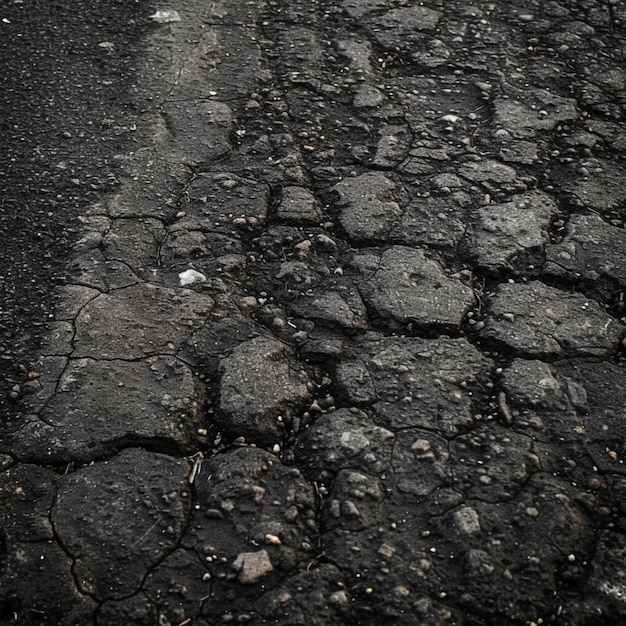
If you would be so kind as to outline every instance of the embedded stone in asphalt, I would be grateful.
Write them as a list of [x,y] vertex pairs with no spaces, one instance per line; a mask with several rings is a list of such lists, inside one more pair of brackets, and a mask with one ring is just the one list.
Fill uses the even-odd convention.
[[355,95],[353,102],[354,106],[358,108],[370,108],[377,107],[385,101],[385,95],[378,88],[368,85],[364,85],[359,87]]
[[[228,568],[232,567],[240,553],[250,552],[255,545],[265,548],[278,569],[290,569],[310,551],[317,529],[315,523],[315,504],[313,488],[297,469],[284,466],[276,456],[259,448],[241,447],[215,456],[204,462],[196,481],[198,509],[191,521],[189,545],[199,554],[214,554],[229,559]],[[223,564],[215,562],[213,567],[224,568]]]
[[[481,610],[490,616],[485,621],[494,625],[504,610],[514,621],[531,622],[533,614],[547,614],[553,610],[551,599],[544,591],[557,587],[558,573],[571,567],[571,555],[583,561],[591,555],[590,544],[594,525],[583,507],[565,492],[563,482],[538,473],[517,490],[516,501],[495,502],[486,507],[481,500],[465,500],[464,506],[451,511],[447,511],[432,523],[432,536],[443,539],[437,550],[437,555],[449,556],[444,563],[433,561],[434,570],[447,569],[446,580],[451,594],[462,599],[462,603],[481,597]],[[473,524],[460,533],[458,513],[465,510],[468,504],[479,511],[478,524]],[[521,583],[524,587],[524,595],[514,592]],[[520,534],[511,532],[512,524]]]
[[202,326],[214,305],[212,298],[188,289],[171,289],[148,283],[143,283],[101,295],[84,306],[76,319],[75,351],[73,356],[106,359],[135,359],[157,354],[175,354],[182,343],[198,328]]
[[342,0],[342,4],[345,11],[351,16],[355,18],[360,18],[372,11],[384,9],[387,5],[385,0]]
[[256,610],[266,619],[280,621],[285,614],[289,615],[289,622],[295,626],[304,626],[311,623],[311,614],[321,624],[337,624],[350,621],[351,605],[351,597],[344,582],[342,573],[335,565],[328,563],[321,563],[316,567],[307,569],[294,575],[288,584],[269,590],[262,595],[255,605]]
[[597,302],[588,299],[578,293],[567,293],[537,281],[526,283],[504,283],[499,286],[487,309],[488,313],[482,335],[485,339],[494,341],[518,355],[534,358],[542,358],[569,356],[606,356],[615,353],[626,334],[626,328],[606,313]]
[[42,462],[66,463],[76,459],[85,462],[110,454],[130,442],[141,443],[148,446],[158,443],[163,449],[186,450],[196,443],[204,392],[188,366],[174,357],[164,356],[137,361],[72,359],[62,375],[57,386],[57,392],[42,409],[40,418],[29,416],[19,428],[14,445],[16,457],[23,459],[36,459]]
[[470,252],[480,267],[492,270],[510,267],[517,257],[525,252],[541,251],[543,247],[548,241],[548,228],[550,220],[558,211],[556,204],[550,197],[541,192],[534,191],[527,194],[515,196],[508,202],[487,205],[474,210],[474,222],[469,241]]
[[449,451],[454,471],[454,487],[458,493],[464,494],[467,498],[492,503],[510,500],[532,476],[541,469],[543,460],[533,446],[530,436],[516,432],[500,424],[487,415],[483,415],[481,424],[473,431],[462,434],[449,443]]
[[375,251],[355,254],[353,261],[355,267],[361,271],[361,277],[357,282],[366,305],[370,307],[381,322],[391,319],[403,324],[412,323],[421,328],[459,328],[465,315],[475,301],[472,289],[465,285],[461,281],[446,274],[438,262],[426,257],[423,250],[400,246],[394,246],[381,253]]
[[156,564],[176,546],[186,521],[189,503],[189,486],[187,480],[189,465],[186,461],[133,448],[125,450],[110,460],[85,467],[60,478],[56,497],[51,516],[59,540],[72,559],[77,583],[81,591],[99,600],[128,597],[139,589],[148,570]]
[[285,427],[300,410],[305,402],[311,399],[310,378],[302,366],[295,361],[293,353],[288,346],[273,338],[262,336],[245,342],[236,347],[229,356],[222,361],[221,368],[219,412],[216,418],[220,427],[235,437],[243,437],[250,442],[275,444],[283,437]]
[[[0,425],[0,621],[22,626],[274,624],[278,626],[440,626],[448,624],[626,624],[624,545],[626,518],[624,329],[610,314],[626,323],[622,172],[624,149],[623,3],[601,0],[537,2],[374,0],[177,1],[177,21],[160,24],[120,1],[105,15],[91,2],[55,0],[43,23],[18,0],[3,4],[2,31],[35,42],[19,64],[6,54],[8,85],[0,94],[0,125],[9,139],[6,192],[0,212],[1,293],[17,288],[9,325],[19,330],[46,320],[30,358],[4,324],[6,312],[0,296],[0,405],[14,408]],[[83,91],[57,69],[57,31],[65,31]],[[60,286],[57,310],[38,302],[43,274]],[[64,268],[61,241],[73,258]]]

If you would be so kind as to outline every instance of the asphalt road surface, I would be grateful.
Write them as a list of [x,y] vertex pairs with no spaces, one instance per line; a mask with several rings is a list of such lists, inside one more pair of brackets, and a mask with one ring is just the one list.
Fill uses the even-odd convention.
[[0,624],[209,626],[215,624],[471,626],[608,625],[626,623],[626,512],[624,343],[626,338],[625,9],[622,2],[587,0],[521,2],[374,0],[181,1],[175,4],[1,0],[0,21],[2,56],[0,190],[0,409]]

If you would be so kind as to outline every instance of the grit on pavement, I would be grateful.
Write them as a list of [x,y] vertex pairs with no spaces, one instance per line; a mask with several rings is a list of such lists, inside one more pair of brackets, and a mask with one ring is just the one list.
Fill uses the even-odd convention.
[[[146,26],[124,96],[133,100],[132,142],[119,157],[115,188],[98,192],[80,216],[36,360],[11,392],[19,408],[3,421],[0,449],[0,624],[207,626],[217,624],[471,626],[552,624],[572,626],[626,624],[626,395],[624,349],[626,334],[626,170],[626,7],[615,0],[423,0],[181,0],[141,7]],[[116,41],[103,41],[101,54],[115,54]]]

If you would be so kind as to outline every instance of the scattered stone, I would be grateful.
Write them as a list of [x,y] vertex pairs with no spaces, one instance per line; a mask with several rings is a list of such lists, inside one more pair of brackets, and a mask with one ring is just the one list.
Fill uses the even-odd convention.
[[240,583],[245,584],[254,584],[258,582],[274,571],[268,552],[264,549],[256,552],[243,552],[238,555],[233,564],[233,568],[239,572],[238,578]]
[[207,279],[205,275],[193,269],[188,269],[183,272],[179,273],[180,285],[183,287],[197,283],[206,282]]
[[475,509],[469,506],[464,506],[454,511],[453,516],[454,522],[459,532],[468,535],[477,535],[481,533],[480,523],[478,514]]

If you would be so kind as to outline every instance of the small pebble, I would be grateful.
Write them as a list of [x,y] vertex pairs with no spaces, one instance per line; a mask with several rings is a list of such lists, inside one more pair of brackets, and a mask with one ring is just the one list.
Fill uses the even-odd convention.
[[248,309],[254,308],[258,306],[258,302],[256,298],[253,296],[247,296],[242,298],[241,303],[242,307]]
[[309,336],[307,332],[302,330],[295,332],[292,336],[295,341],[299,343],[303,343],[307,340]]

